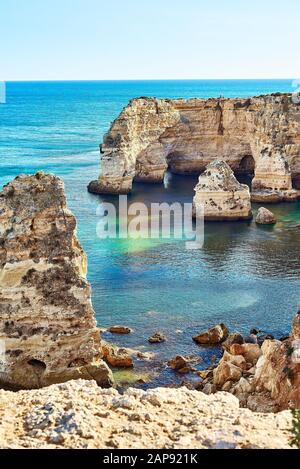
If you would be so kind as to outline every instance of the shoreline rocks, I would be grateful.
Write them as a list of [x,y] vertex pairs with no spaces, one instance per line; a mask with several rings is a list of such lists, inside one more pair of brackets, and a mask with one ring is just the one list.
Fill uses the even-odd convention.
[[193,336],[194,343],[195,342],[202,345],[214,345],[219,344],[223,342],[227,339],[229,335],[229,331],[227,327],[223,324],[221,324],[214,327],[213,327],[207,331],[202,332],[198,335],[194,337]]
[[76,236],[76,219],[67,208],[63,182],[57,177],[40,172],[33,176],[20,176],[4,187],[0,195],[0,339],[5,345],[5,359],[0,371],[0,385],[16,389],[28,389],[37,388],[74,379],[95,379],[100,386],[111,386],[113,382],[112,374],[102,359],[100,335],[91,302],[91,288],[86,279],[87,267],[86,256]]
[[103,358],[110,366],[117,368],[133,368],[133,359],[128,350],[123,348],[119,348],[111,345],[111,344],[106,343],[102,346]]
[[204,173],[199,178],[199,182],[195,189],[195,196],[193,202],[193,215],[195,218],[204,216],[204,219],[210,221],[229,221],[248,220],[252,219],[252,212],[249,187],[238,182],[228,164],[221,160],[216,160],[209,165]]

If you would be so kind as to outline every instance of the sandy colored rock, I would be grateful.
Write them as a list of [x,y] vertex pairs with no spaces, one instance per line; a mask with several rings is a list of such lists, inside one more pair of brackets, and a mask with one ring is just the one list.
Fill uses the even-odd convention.
[[109,328],[108,331],[109,332],[112,334],[126,335],[132,333],[132,329],[128,328],[130,327],[122,326],[113,326]]
[[222,324],[215,326],[210,329],[207,331],[202,332],[198,335],[194,337],[193,338],[194,341],[199,344],[206,345],[214,345],[219,344],[226,340],[228,338],[229,332],[228,328],[223,324]]
[[257,364],[255,376],[255,387],[257,393],[267,391],[278,406],[279,409],[296,408],[300,408],[300,358],[297,353],[293,339],[292,338],[283,343],[279,341],[265,341],[262,347],[263,354]]
[[229,220],[248,220],[252,218],[251,200],[249,187],[238,182],[233,172],[227,163],[221,160],[216,160],[209,164],[205,172],[199,177],[199,181],[195,189],[195,196],[193,200],[193,216],[202,218],[204,210],[204,216],[205,220],[220,221]]
[[94,382],[73,381],[41,390],[12,393],[0,390],[0,416],[1,448],[13,448],[134,449],[180,449],[263,448],[280,448],[289,449],[289,443],[291,423],[291,413],[287,411],[277,414],[256,414],[246,409],[240,409],[237,397],[224,393],[209,396],[199,392],[185,389],[160,389],[145,391],[130,389],[121,395],[114,389],[107,390],[101,389]]
[[76,220],[66,205],[63,182],[57,177],[39,172],[34,176],[19,176],[4,188],[0,196],[0,339],[5,345],[5,360],[0,369],[0,384],[14,388],[36,388],[73,379],[94,379],[102,386],[109,386],[112,382],[112,375],[102,358],[100,337],[91,303],[91,289],[86,279],[87,265],[86,256],[76,237]]
[[243,344],[241,345],[237,344],[233,344],[230,348],[230,353],[233,355],[242,355],[245,359],[247,363],[251,363],[252,365],[256,364],[259,358],[261,357],[262,353],[261,347],[257,344]]
[[230,382],[228,381],[234,382],[232,383],[237,382],[241,379],[242,375],[242,370],[238,367],[229,362],[225,361],[221,361],[219,365],[214,371],[214,378],[213,382],[217,389],[222,389],[225,383]]
[[292,330],[292,338],[295,340],[300,340],[300,310],[296,315],[293,321]]
[[133,359],[129,352],[125,349],[119,348],[106,343],[102,345],[103,358],[110,366],[118,368],[132,368],[133,366]]
[[229,362],[234,365],[238,367],[243,370],[246,370],[247,368],[247,363],[244,356],[240,355],[232,355],[229,353],[225,351],[223,356],[222,361]]
[[179,174],[201,174],[211,162],[221,158],[229,165],[236,175],[255,174],[253,185],[253,200],[267,202],[286,200],[295,200],[298,196],[296,189],[300,189],[300,106],[293,102],[292,94],[275,94],[243,99],[178,99],[172,100],[149,98],[133,99],[113,123],[104,140],[101,150],[101,165],[102,171],[98,181],[92,183],[91,191],[117,193],[131,191],[133,179],[148,182],[163,182],[166,169]]
[[225,350],[229,352],[230,351],[230,347],[234,344],[238,344],[241,345],[244,343],[244,339],[242,335],[239,333],[238,332],[230,334],[226,340],[222,345]]
[[263,207],[258,210],[258,213],[255,220],[257,224],[264,225],[273,225],[277,223],[277,220],[274,214],[269,210]]

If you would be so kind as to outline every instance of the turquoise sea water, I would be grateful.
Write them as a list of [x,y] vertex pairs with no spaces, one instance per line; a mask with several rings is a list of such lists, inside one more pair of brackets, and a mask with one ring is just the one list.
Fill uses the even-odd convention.
[[[243,97],[281,91],[292,92],[292,80],[251,81],[77,82],[38,83],[7,83],[7,104],[0,106],[0,186],[21,173],[33,173],[40,169],[64,177],[69,205],[78,220],[78,236],[89,257],[89,276],[93,289],[93,301],[99,325],[105,327],[119,323],[133,327],[135,331],[131,336],[109,338],[120,345],[158,352],[156,375],[153,385],[176,382],[174,375],[161,366],[161,362],[178,354],[200,354],[204,359],[204,367],[212,354],[218,354],[220,350],[200,348],[191,342],[191,337],[202,329],[222,321],[232,329],[247,332],[254,326],[279,336],[289,333],[291,320],[300,303],[300,239],[299,235],[300,203],[272,206],[280,221],[274,228],[260,228],[253,223],[215,223],[205,225],[205,247],[199,251],[187,251],[183,241],[162,242],[125,240],[98,240],[96,233],[97,216],[96,210],[101,201],[116,201],[113,197],[102,198],[88,194],[85,188],[90,181],[97,178],[99,171],[99,145],[111,122],[131,98],[139,96],[174,97]],[[167,175],[165,186],[136,184],[130,201],[173,201],[188,202],[192,200],[196,178]],[[168,343],[151,348],[146,339],[156,330],[162,330],[168,337]]]

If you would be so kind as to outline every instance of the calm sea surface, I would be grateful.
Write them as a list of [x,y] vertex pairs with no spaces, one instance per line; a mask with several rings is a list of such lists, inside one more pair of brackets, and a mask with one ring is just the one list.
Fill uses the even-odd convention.
[[[105,327],[120,323],[134,328],[135,333],[130,336],[112,338],[117,344],[158,353],[157,360],[150,370],[141,363],[136,365],[139,372],[155,374],[152,385],[173,383],[179,380],[160,363],[178,354],[198,354],[204,358],[203,368],[213,355],[218,355],[221,350],[201,348],[192,343],[191,337],[202,329],[222,321],[232,329],[246,333],[254,326],[279,336],[289,333],[291,320],[300,302],[300,238],[299,234],[300,204],[283,204],[272,207],[279,220],[275,228],[261,228],[252,223],[215,223],[206,225],[204,249],[197,251],[187,251],[183,241],[166,242],[126,240],[121,241],[99,240],[96,234],[97,215],[96,210],[102,200],[115,201],[113,197],[100,198],[87,193],[86,187],[90,180],[97,178],[99,171],[99,145],[110,124],[131,98],[139,96],[174,97],[244,97],[273,92],[293,92],[292,81],[186,81],[7,83],[7,104],[0,106],[0,186],[22,173],[34,173],[39,170],[55,173],[65,180],[69,206],[77,217],[79,238],[89,257],[89,276],[93,289],[93,301],[99,325]],[[174,201],[191,202],[196,178],[167,175],[165,186],[136,184],[130,201]],[[168,337],[168,342],[159,346],[150,347],[146,339],[156,330],[162,330]]]

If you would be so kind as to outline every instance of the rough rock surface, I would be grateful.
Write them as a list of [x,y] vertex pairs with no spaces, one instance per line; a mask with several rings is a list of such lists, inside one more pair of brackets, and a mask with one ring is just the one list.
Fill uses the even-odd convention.
[[269,210],[263,207],[259,209],[258,212],[256,219],[256,223],[258,224],[265,225],[273,225],[277,223],[277,220],[274,214]]
[[116,347],[109,344],[103,344],[102,349],[103,353],[103,357],[104,359],[110,366],[118,368],[132,368],[133,366],[133,359],[128,350],[126,349]]
[[73,379],[95,379],[101,386],[109,386],[112,381],[112,376],[107,366],[102,360],[100,336],[92,308],[90,286],[86,280],[87,262],[85,254],[76,237],[76,221],[71,212],[67,209],[63,183],[58,177],[38,173],[34,176],[20,176],[6,186],[0,194],[0,340],[5,344],[6,354],[0,370],[0,385],[16,388],[36,388]]
[[275,94],[245,99],[189,99],[166,100],[150,98],[141,98],[132,100],[115,121],[106,135],[101,150],[102,154],[101,161],[102,172],[98,181],[93,182],[90,187],[91,192],[118,193],[131,191],[133,179],[151,182],[162,182],[167,169],[180,174],[192,173],[201,174],[212,161],[221,157],[232,169],[236,174],[255,173],[253,184],[253,200],[265,201],[294,200],[299,194],[292,188],[300,189],[300,106],[292,101],[292,94]]
[[[300,408],[300,356],[295,347],[293,338],[282,343],[278,341],[267,341],[263,344],[262,349],[263,354],[257,364],[254,383],[256,392],[263,391],[269,392],[271,397],[276,403],[279,409],[294,408]],[[298,342],[298,351],[299,353],[300,345]]]
[[193,214],[196,218],[198,209],[201,217],[204,211],[204,218],[207,220],[214,220],[218,221],[225,220],[234,220],[251,219],[252,215],[250,191],[248,186],[239,183],[230,167],[224,161],[216,160],[208,165],[207,169],[199,178],[199,182],[195,189],[196,193],[193,202]]
[[130,389],[122,396],[114,389],[106,390],[100,389],[95,382],[81,380],[52,386],[43,390],[14,392],[0,391],[0,448],[59,448],[138,449],[142,448],[171,449],[228,449],[289,448],[290,430],[292,423],[291,413],[287,411],[277,414],[256,414],[246,409],[240,409],[238,400],[234,396],[224,393],[208,396],[202,393],[185,389],[160,389],[145,391]]
[[227,327],[223,324],[222,324],[215,326],[210,329],[207,331],[202,332],[198,335],[192,338],[197,343],[204,345],[214,345],[219,344],[226,340],[227,339],[229,335],[229,331]]

